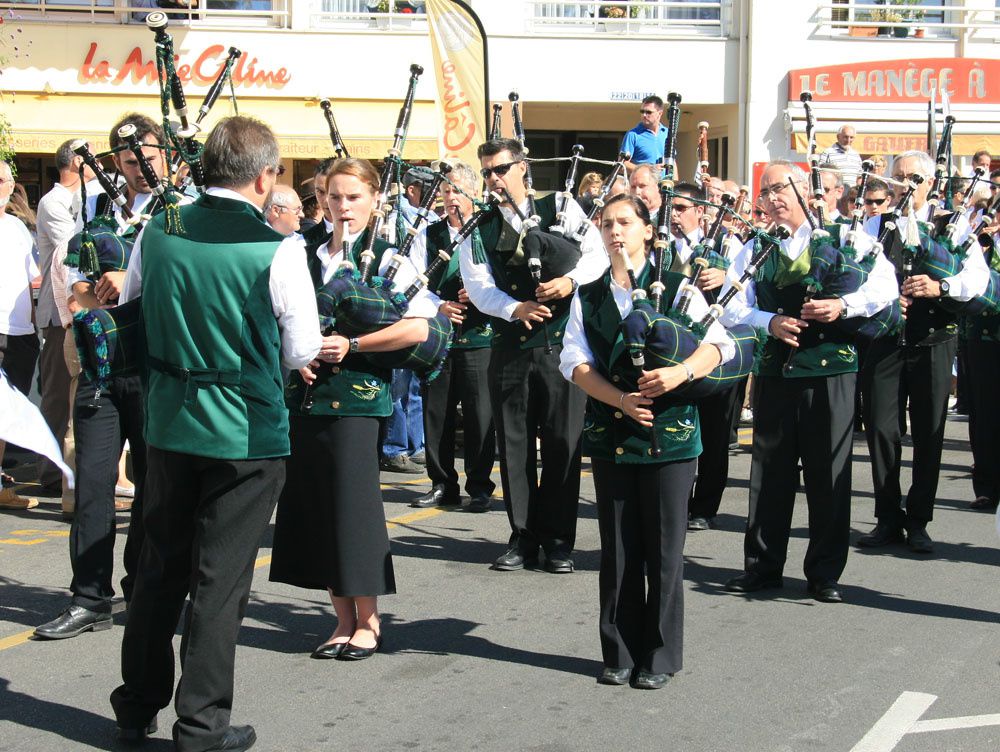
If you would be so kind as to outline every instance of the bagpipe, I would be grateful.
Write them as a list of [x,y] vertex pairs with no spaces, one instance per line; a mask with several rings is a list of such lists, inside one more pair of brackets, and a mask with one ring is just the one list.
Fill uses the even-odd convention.
[[631,159],[631,153],[620,152],[609,175],[602,184],[599,194],[593,200],[593,205],[585,220],[581,222],[571,236],[574,241],[581,242],[597,216],[601,211],[609,194],[618,178],[624,174],[625,163]]
[[324,98],[319,103],[329,130],[330,137],[337,159],[345,158],[349,158],[350,155],[344,143],[332,111],[332,106],[330,100]]
[[[813,97],[811,91],[804,91],[799,95],[805,112],[808,161],[810,168],[810,183],[813,195],[812,206],[816,213],[819,229],[822,233],[827,224],[825,194],[822,182],[822,177],[818,169],[819,155],[817,151],[817,144],[815,135],[816,123],[810,103]],[[807,211],[807,218],[811,214]]]

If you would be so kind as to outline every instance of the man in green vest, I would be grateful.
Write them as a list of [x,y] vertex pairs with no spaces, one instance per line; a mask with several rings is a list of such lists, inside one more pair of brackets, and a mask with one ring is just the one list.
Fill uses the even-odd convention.
[[168,235],[162,215],[152,218],[135,247],[121,299],[135,298],[141,290],[146,345],[147,393],[148,494],[145,511],[146,535],[122,646],[122,683],[111,696],[122,740],[141,741],[156,728],[156,713],[170,702],[173,691],[174,658],[171,643],[185,600],[190,597],[181,646],[182,674],[176,692],[174,742],[180,752],[250,749],[256,738],[252,726],[230,726],[236,637],[247,603],[257,549],[284,482],[284,464],[288,449],[288,415],[283,402],[282,369],[296,369],[310,363],[321,348],[317,309],[301,239],[284,238],[265,224],[261,210],[278,177],[279,150],[270,128],[252,118],[232,117],[221,120],[205,141],[204,161],[208,192],[181,210],[182,229]]
[[[770,332],[756,378],[753,452],[750,481],[749,515],[745,540],[745,573],[729,581],[725,589],[742,594],[781,586],[801,461],[809,513],[809,544],[804,563],[809,593],[822,602],[842,602],[839,580],[847,561],[850,525],[852,432],[857,353],[850,336],[831,324],[839,317],[871,316],[895,300],[899,293],[890,265],[880,256],[867,282],[857,291],[840,298],[809,300],[802,280],[810,270],[810,228],[789,182],[796,183],[800,192],[806,193],[808,180],[798,166],[781,160],[770,163],[761,177],[761,196],[769,217],[792,231],[727,307],[722,320],[727,325],[747,323]],[[752,241],[735,257],[729,271],[730,280],[739,280],[756,249]],[[868,252],[859,240],[858,253]]]

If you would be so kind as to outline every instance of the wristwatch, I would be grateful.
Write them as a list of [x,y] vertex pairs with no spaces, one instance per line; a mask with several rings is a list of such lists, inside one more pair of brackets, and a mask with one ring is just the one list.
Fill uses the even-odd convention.
[[684,369],[686,373],[686,382],[691,383],[694,379],[694,373],[690,366],[685,362],[682,361],[680,364]]
[[940,283],[941,296],[946,298],[949,294],[950,290],[950,285],[947,280],[942,280]]
[[575,294],[579,288],[579,282],[575,279],[571,279],[571,296]]
[[349,338],[349,349],[350,353],[355,353],[359,352],[359,340],[357,337]]

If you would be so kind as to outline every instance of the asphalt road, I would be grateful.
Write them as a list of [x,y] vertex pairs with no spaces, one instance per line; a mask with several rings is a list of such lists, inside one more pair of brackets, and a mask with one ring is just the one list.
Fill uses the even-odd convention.
[[[843,580],[846,604],[823,605],[806,596],[801,564],[806,542],[804,496],[798,499],[784,590],[752,600],[725,593],[720,585],[742,569],[742,533],[747,505],[748,452],[736,453],[717,529],[689,534],[685,549],[685,668],[660,692],[601,686],[593,681],[601,666],[597,629],[598,538],[592,476],[584,475],[575,575],[551,575],[538,571],[499,573],[487,569],[509,534],[500,504],[489,514],[410,509],[407,502],[427,488],[426,477],[383,476],[399,595],[383,598],[384,652],[362,663],[309,660],[308,653],[334,629],[330,607],[321,594],[271,583],[267,580],[270,531],[264,541],[238,649],[234,722],[255,724],[260,750],[535,750],[542,752],[593,750],[909,752],[1000,749],[1000,700],[997,696],[1000,550],[992,516],[967,510],[971,494],[966,422],[950,420],[936,518],[928,530],[937,543],[934,556],[918,556],[898,548],[870,553],[852,550]],[[114,629],[59,642],[32,642],[29,631],[62,610],[71,573],[67,553],[68,525],[60,519],[58,499],[43,499],[39,508],[23,513],[0,513],[0,751],[115,749],[108,693],[117,684],[122,612]],[[871,528],[873,499],[865,443],[855,441],[853,537]],[[168,751],[172,707],[160,713],[160,731],[143,749]]]

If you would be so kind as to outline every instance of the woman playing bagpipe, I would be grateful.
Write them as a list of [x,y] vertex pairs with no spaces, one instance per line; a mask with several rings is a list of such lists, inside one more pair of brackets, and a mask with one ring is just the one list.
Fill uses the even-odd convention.
[[[688,499],[701,449],[697,411],[690,400],[670,395],[676,388],[703,377],[734,355],[734,344],[719,323],[711,323],[700,346],[680,365],[639,372],[630,360],[621,326],[653,280],[653,266],[648,261],[654,231],[646,206],[635,196],[619,195],[609,199],[602,212],[601,230],[612,268],[596,281],[581,286],[572,301],[559,371],[588,395],[583,451],[592,455],[602,547],[600,581],[600,629],[604,667],[598,682],[623,685],[631,679],[638,688],[659,689],[682,666],[682,550],[686,527]],[[683,275],[666,271],[664,300],[678,302]],[[698,321],[709,311],[703,296],[695,291],[689,305],[689,314]],[[651,428],[659,434],[660,457],[652,457]]]
[[[288,462],[287,482],[278,505],[270,579],[306,588],[328,590],[338,621],[331,637],[313,652],[313,658],[364,659],[378,650],[382,640],[376,597],[396,592],[379,482],[378,451],[379,419],[390,415],[390,369],[371,363],[364,354],[394,351],[425,341],[429,332],[426,318],[403,318],[377,331],[350,337],[350,323],[340,316],[334,321],[326,310],[323,345],[317,360],[292,375],[286,389],[286,403],[290,411],[291,455]],[[308,258],[323,318],[325,297],[333,280],[356,277],[367,243],[380,180],[376,171],[367,160],[347,158],[334,161],[323,176],[335,229],[329,241]],[[378,306],[377,287],[358,285],[356,295],[370,295]],[[387,244],[377,239],[373,246],[376,254],[390,250]]]
[[[781,586],[801,460],[809,513],[810,541],[804,564],[809,592],[824,603],[842,601],[838,581],[847,560],[850,525],[851,471],[851,439],[857,358],[854,340],[867,324],[881,333],[888,326],[870,317],[891,306],[899,291],[884,259],[876,258],[870,274],[844,275],[836,267],[847,260],[847,254],[832,254],[833,265],[816,263],[828,260],[829,234],[823,233],[816,236],[800,200],[809,180],[799,167],[780,159],[767,165],[761,180],[761,194],[765,210],[774,221],[794,230],[735,296],[722,318],[726,324],[748,323],[770,333],[755,381],[753,458],[751,467],[749,518],[744,543],[746,573],[727,582],[726,590],[743,593]],[[755,244],[750,242],[734,260],[729,272],[730,281],[741,277],[755,253]],[[848,283],[838,289],[837,285],[847,275]]]

